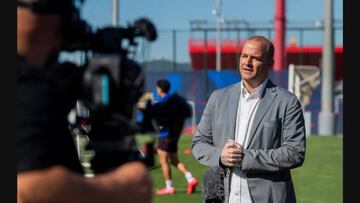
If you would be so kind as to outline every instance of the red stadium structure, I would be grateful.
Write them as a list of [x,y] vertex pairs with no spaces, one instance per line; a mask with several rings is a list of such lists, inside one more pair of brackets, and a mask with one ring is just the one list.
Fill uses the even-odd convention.
[[[205,42],[203,39],[190,39],[188,43],[188,47],[190,55],[191,61],[192,70],[206,70],[204,69],[212,70],[216,70],[216,44],[215,39],[210,39]],[[300,46],[292,45],[286,47],[286,68],[289,64],[302,65],[313,65],[321,67],[322,46]],[[243,46],[243,41],[236,40],[230,39],[223,39],[221,45],[221,70],[237,70],[238,67],[237,62]],[[335,50],[335,80],[343,80],[343,46],[336,46],[334,52]]]

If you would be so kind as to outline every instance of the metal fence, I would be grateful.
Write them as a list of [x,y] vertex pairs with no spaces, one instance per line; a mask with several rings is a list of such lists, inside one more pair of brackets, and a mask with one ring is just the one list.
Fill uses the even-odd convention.
[[[152,60],[163,61],[168,61],[172,63],[162,70],[166,71],[173,71],[175,72],[179,70],[186,71],[191,71],[189,48],[189,39],[202,39],[206,41],[216,40],[216,28],[214,23],[210,23],[203,20],[192,20],[190,23],[189,29],[162,29],[158,30],[158,37],[156,41],[147,44],[147,47],[142,49],[137,55],[136,59],[143,62]],[[223,23],[221,30],[221,36],[223,43],[227,40],[237,41],[239,42],[253,35],[263,35],[271,39],[274,37],[274,29],[273,22],[249,22],[241,20],[228,20]],[[316,21],[312,22],[287,22],[286,29],[286,44],[288,45],[296,43],[299,46],[313,45],[322,46],[323,31],[324,27],[322,21]],[[343,40],[343,22],[335,20],[333,28],[334,30],[334,40],[336,46],[342,46]],[[162,71],[153,66],[146,66],[147,70],[154,71]]]

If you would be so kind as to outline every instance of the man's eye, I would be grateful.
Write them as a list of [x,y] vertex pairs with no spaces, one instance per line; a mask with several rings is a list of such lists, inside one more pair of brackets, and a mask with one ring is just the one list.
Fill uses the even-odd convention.
[[257,61],[261,61],[261,58],[255,57],[252,58]]

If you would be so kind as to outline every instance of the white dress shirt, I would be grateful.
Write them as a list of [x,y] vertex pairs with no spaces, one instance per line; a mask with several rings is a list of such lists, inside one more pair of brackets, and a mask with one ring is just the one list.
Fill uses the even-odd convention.
[[[268,80],[267,78],[263,83],[253,90],[251,95],[244,86],[243,81],[241,81],[241,90],[237,112],[236,122],[235,137],[235,141],[239,143],[245,147],[247,144],[250,131],[256,111],[258,107],[260,101],[260,97]],[[249,191],[247,180],[243,177],[242,172],[239,167],[234,167],[231,174],[230,191],[229,203],[252,203],[251,197]]]

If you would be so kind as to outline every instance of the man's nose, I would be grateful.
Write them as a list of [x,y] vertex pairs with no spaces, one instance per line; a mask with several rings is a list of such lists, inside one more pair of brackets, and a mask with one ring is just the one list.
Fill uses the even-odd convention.
[[251,56],[250,58],[249,56],[244,59],[244,63],[248,65],[252,64]]

